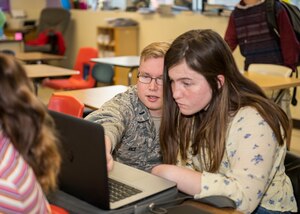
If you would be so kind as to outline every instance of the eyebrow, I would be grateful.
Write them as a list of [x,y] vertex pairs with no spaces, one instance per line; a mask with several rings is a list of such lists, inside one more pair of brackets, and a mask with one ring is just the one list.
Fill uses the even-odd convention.
[[[153,77],[147,72],[145,72],[138,70],[139,73],[143,75],[147,75],[151,77]],[[159,78],[163,77],[163,74],[157,77],[154,78]]]
[[[187,80],[191,81],[194,79],[187,77],[183,77],[176,80],[177,81],[186,81]],[[170,81],[171,80],[175,80],[174,79],[169,76]]]

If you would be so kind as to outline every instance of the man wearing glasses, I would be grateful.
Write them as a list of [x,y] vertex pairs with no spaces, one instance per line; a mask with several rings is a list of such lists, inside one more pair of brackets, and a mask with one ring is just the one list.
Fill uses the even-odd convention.
[[113,160],[147,171],[151,170],[153,166],[161,163],[162,159],[160,152],[159,137],[159,129],[162,112],[163,96],[163,80],[164,58],[165,54],[171,44],[164,42],[154,42],[144,48],[141,54],[140,61],[140,65],[138,71],[138,81],[136,85],[132,86],[125,92],[117,95],[109,101],[104,104],[101,108],[88,115],[85,119],[101,124],[104,128],[105,132],[105,138],[107,162],[107,167],[110,171],[113,166]]

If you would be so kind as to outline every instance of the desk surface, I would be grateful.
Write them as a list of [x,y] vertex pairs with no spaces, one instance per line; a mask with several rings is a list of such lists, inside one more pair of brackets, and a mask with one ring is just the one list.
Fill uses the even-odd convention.
[[126,91],[128,87],[123,85],[115,85],[111,86],[99,87],[87,89],[74,90],[66,91],[56,92],[53,94],[70,95],[71,95],[75,97],[81,101],[86,106],[95,110],[102,106],[104,103],[114,97],[115,95]]
[[65,56],[60,55],[50,54],[39,52],[17,52],[16,54],[16,58],[23,61],[35,61],[52,60],[60,60],[65,59]]
[[200,210],[206,211],[213,214],[241,214],[243,213],[239,211],[232,208],[219,208],[211,206],[207,204],[193,201],[189,200],[188,200],[183,203],[186,204],[196,207]]
[[69,69],[64,68],[50,65],[42,64],[33,64],[31,65],[24,65],[27,75],[30,78],[40,78],[45,77],[64,76],[78,74],[81,72],[75,70]]
[[289,88],[297,86],[300,86],[300,79],[287,77],[283,77],[270,75],[266,75],[253,72],[243,72],[244,76],[251,80],[261,87],[262,89],[267,90],[273,90]]
[[[98,109],[103,103],[111,98],[118,93],[124,92],[127,88],[127,86],[121,86],[116,85],[116,86],[101,87],[89,89],[75,90],[69,91],[57,92],[57,94],[68,94],[74,96],[80,100],[87,106],[93,109]],[[292,78],[288,78],[275,76],[265,75],[254,73],[245,73],[244,75],[248,78],[256,83],[265,90],[271,90],[288,88],[296,86],[300,86],[300,79]]]
[[22,43],[23,41],[22,40],[8,39],[0,39],[0,43]]
[[[87,211],[94,214],[97,213],[109,213],[113,214],[115,212],[111,211],[104,211],[97,208],[71,195],[60,190],[56,190],[56,191],[51,193],[48,197],[48,199],[50,203],[58,206],[75,213],[87,213]],[[218,208],[199,202],[197,202],[188,200],[183,203],[184,204],[188,204],[195,207],[199,209],[199,211],[205,211],[214,214],[242,214],[242,213],[234,209],[230,208]],[[138,213],[142,213],[142,208]],[[121,213],[117,209],[116,213]],[[171,214],[173,213],[171,212],[167,212]],[[186,214],[190,214],[187,211]]]
[[117,56],[115,57],[110,57],[96,58],[92,58],[91,61],[94,62],[99,63],[110,64],[116,66],[132,68],[135,68],[139,66],[139,62],[140,58],[139,56]]
[[[127,90],[127,86],[119,85],[113,85],[115,86],[100,87],[96,88],[76,90],[68,91],[57,92],[54,94],[66,94],[74,96],[78,99],[82,101],[87,107],[94,109],[98,109],[105,102],[117,94],[123,92]],[[245,73],[244,75],[248,78],[256,83],[265,90],[271,90],[288,88],[296,86],[300,86],[300,79],[292,78],[288,78],[275,76],[265,75],[254,73]]]
[[13,33],[17,32],[26,33],[30,31],[35,30],[37,28],[34,24],[33,26],[25,26],[17,28],[5,28],[4,31],[6,33]]

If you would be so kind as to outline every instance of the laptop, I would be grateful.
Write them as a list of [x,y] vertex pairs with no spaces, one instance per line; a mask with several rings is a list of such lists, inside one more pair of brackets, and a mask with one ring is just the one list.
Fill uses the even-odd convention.
[[[63,161],[59,177],[59,189],[62,191],[103,210],[111,210],[123,207],[127,205],[134,204],[152,196],[156,196],[162,200],[159,194],[164,195],[163,193],[167,191],[177,191],[176,183],[170,181],[132,167],[119,163],[115,161],[113,170],[107,173],[104,137],[104,128],[100,125],[86,120],[49,110],[50,114],[54,119],[62,146],[62,155]],[[112,179],[132,187],[132,190],[124,192],[129,193],[134,192],[135,194],[120,200],[110,201],[109,180]],[[119,186],[117,189],[121,189]]]

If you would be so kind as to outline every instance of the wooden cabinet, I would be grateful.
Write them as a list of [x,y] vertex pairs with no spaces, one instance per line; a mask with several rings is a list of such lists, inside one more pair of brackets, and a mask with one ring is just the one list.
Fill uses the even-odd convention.
[[[99,57],[125,56],[128,55],[139,55],[138,50],[138,42],[139,44],[138,35],[138,26],[115,27],[111,26],[99,26],[97,29],[97,45],[99,52]],[[126,68],[115,67],[115,84],[120,84],[127,85],[127,79],[128,69]],[[133,82],[134,84],[137,78],[133,78]],[[136,70],[133,75],[136,76]]]
[[97,41],[100,57],[118,56],[129,55],[137,55],[138,53],[138,26],[122,27],[100,26],[99,26],[97,30]]

